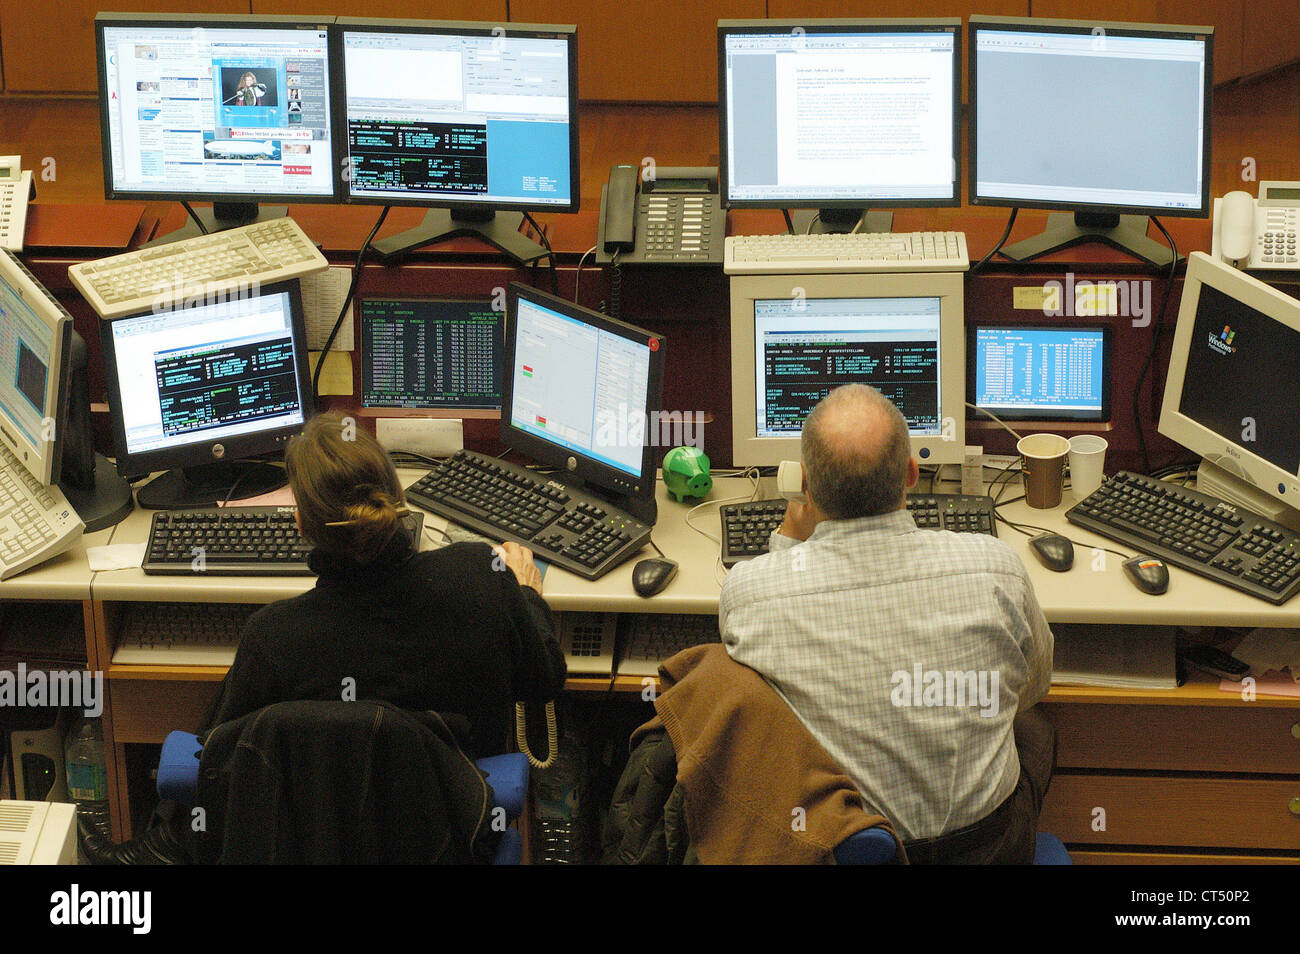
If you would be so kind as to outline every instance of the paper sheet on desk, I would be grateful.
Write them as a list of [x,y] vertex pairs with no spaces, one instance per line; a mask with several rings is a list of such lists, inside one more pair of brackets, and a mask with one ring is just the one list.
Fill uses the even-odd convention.
[[287,485],[267,493],[229,502],[226,506],[233,507],[292,506],[297,506],[291,488]]
[[[1300,697],[1300,683],[1286,673],[1273,671],[1255,678],[1254,691],[1256,695],[1290,697]],[[1226,679],[1222,679],[1219,687],[1220,691],[1240,695],[1244,689],[1242,683]]]
[[90,547],[86,549],[90,571],[99,572],[126,569],[139,569],[142,565],[148,543],[143,542],[136,544],[118,544]]
[[[345,267],[334,266],[319,272],[304,276],[299,279],[309,350],[318,352],[324,349],[325,343],[343,305],[352,277],[352,269]],[[353,351],[355,338],[353,320],[354,305],[350,303],[343,322],[331,347],[332,351]]]

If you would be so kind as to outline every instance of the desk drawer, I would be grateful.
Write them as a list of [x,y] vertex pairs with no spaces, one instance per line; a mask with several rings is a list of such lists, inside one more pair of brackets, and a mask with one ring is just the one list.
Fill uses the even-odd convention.
[[1057,729],[1057,768],[1116,769],[1229,773],[1300,774],[1300,708],[1267,708],[1248,706],[1156,706],[1049,703],[1042,706]]
[[[1300,780],[1255,780],[1058,773],[1053,779],[1038,826],[1069,843],[1131,845],[1283,849],[1300,852]],[[1104,821],[1105,831],[1093,829]]]
[[117,743],[161,743],[171,730],[195,731],[222,683],[193,681],[157,681],[112,679],[106,681],[112,713],[113,741]]

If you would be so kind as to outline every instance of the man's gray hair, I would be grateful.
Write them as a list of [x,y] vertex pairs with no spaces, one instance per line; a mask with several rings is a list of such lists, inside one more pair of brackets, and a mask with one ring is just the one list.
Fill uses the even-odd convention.
[[801,443],[801,454],[810,498],[832,519],[851,519],[878,515],[898,509],[904,503],[908,465],[912,453],[906,419],[894,404],[876,389],[862,383],[839,386],[816,405],[805,421]]

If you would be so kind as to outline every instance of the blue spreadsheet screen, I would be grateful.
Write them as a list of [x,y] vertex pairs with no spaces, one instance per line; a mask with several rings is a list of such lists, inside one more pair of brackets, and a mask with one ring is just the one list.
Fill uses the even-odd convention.
[[1013,417],[1057,417],[1102,419],[1106,414],[1105,363],[1105,338],[1103,329],[1017,328],[977,328],[974,337],[974,404]]

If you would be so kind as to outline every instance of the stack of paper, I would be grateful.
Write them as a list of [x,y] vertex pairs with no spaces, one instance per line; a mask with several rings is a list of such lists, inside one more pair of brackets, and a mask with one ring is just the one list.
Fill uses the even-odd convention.
[[1095,624],[1053,624],[1052,629],[1055,639],[1053,684],[1140,689],[1175,689],[1177,685],[1175,636],[1173,628]]
[[1300,629],[1273,629],[1257,628],[1246,635],[1233,651],[1232,655],[1249,665],[1253,675],[1260,676],[1271,671],[1289,670],[1292,679],[1300,683]]

